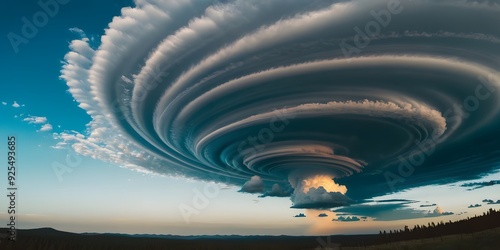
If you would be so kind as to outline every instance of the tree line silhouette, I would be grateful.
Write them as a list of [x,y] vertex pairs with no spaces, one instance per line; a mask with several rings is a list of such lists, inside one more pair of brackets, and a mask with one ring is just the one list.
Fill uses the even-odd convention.
[[412,228],[405,226],[404,229],[389,230],[389,232],[385,231],[379,231],[379,243],[385,243],[397,241],[421,239],[448,235],[472,233],[494,228],[500,227],[500,210],[496,210],[491,208],[481,215],[477,215],[453,222],[450,220],[446,222],[441,221],[437,223],[430,222],[426,225],[416,225]]

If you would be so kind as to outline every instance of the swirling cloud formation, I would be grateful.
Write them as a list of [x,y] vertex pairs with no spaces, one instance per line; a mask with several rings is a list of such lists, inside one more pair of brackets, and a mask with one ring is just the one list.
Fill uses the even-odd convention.
[[[499,122],[498,112],[500,105],[498,94],[500,56],[500,7],[498,1],[365,0],[309,1],[282,0],[270,1],[252,1],[136,0],[134,7],[123,8],[121,15],[113,19],[97,47],[91,47],[86,39],[72,41],[61,74],[73,96],[92,118],[86,135],[68,131],[57,135],[63,145],[70,144],[79,153],[142,171],[243,185],[253,177],[253,181],[259,179],[270,193],[283,194],[290,186],[296,189],[325,176],[342,182],[342,186],[332,182],[297,191],[292,196],[295,206],[304,207],[346,205],[354,199],[366,198],[388,191],[382,172],[395,165],[401,157],[410,157],[415,150],[428,153],[429,158],[406,186],[416,186],[458,176],[467,178],[492,170],[492,152],[500,148],[490,135],[499,133],[494,124]],[[329,191],[328,185],[339,187]],[[477,169],[468,171],[474,163]]]

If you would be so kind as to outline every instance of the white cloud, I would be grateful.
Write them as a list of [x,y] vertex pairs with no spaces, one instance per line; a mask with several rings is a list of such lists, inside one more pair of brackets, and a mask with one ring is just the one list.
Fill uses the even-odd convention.
[[[30,124],[34,124],[41,125],[40,129],[36,131],[39,132],[43,132],[50,131],[54,128],[53,127],[49,122],[48,124],[48,119],[45,117],[37,116],[32,116],[30,115],[22,120]],[[16,117],[17,119],[17,116]]]
[[146,169],[141,166],[147,162],[148,166],[152,166],[154,168],[158,168],[165,163],[138,150],[138,148],[129,141],[131,140],[125,140],[121,134],[116,134],[112,135],[110,131],[117,130],[109,125],[106,127],[100,127],[100,125],[104,123],[91,122],[89,126],[95,129],[87,136],[84,135],[76,131],[66,131],[59,133],[53,133],[53,138],[59,142],[56,145],[51,147],[57,149],[65,149],[72,148],[76,153],[96,159],[100,159],[113,164],[117,164],[130,169],[145,173],[154,173]]
[[17,108],[21,107],[21,105],[16,102],[18,101],[14,101],[14,104],[13,102],[12,107]]
[[345,195],[347,191],[346,186],[340,185],[333,180],[333,176],[322,174],[315,174],[311,175],[304,172],[295,172],[290,175],[289,178],[290,183],[294,189],[294,191],[290,198],[293,202],[295,208],[325,208],[342,206],[350,204],[353,202],[350,198]]
[[53,125],[46,123],[48,124],[44,124],[40,129],[39,131],[38,129],[38,132],[42,132],[51,131],[53,127],[51,126]]
[[30,124],[43,124],[47,122],[47,118],[46,117],[30,116],[22,120],[28,122]]
[[132,84],[133,84],[133,81],[126,77],[125,76],[121,76],[121,80],[125,82],[125,83]]
[[3,101],[1,102],[3,106],[4,104],[4,106],[8,104],[7,103]]

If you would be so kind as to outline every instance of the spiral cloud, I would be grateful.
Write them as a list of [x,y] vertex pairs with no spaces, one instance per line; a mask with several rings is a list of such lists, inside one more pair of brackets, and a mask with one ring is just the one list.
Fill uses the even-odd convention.
[[[120,16],[114,17],[97,45],[85,38],[72,41],[61,73],[73,97],[92,118],[86,134],[70,131],[53,135],[61,141],[54,147],[70,146],[78,153],[141,171],[243,186],[242,191],[260,192],[265,196],[291,196],[294,208],[324,208],[348,205],[355,201],[406,188],[473,178],[496,170],[499,131],[500,35],[500,1],[368,0],[306,1],[285,0],[255,1],[135,0],[135,6],[123,8]],[[411,175],[401,169],[402,158],[405,170],[412,169]]]

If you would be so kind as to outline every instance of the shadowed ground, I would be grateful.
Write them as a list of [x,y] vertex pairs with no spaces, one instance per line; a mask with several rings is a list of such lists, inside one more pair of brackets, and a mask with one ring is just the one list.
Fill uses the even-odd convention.
[[[299,250],[344,249],[354,250],[359,249],[486,249],[497,249],[500,244],[500,227],[475,233],[454,235],[416,240],[402,241],[379,245],[367,246],[362,246],[363,242],[372,242],[378,239],[379,235],[361,235],[310,237],[266,236],[251,236],[247,237],[237,236],[203,237],[193,237],[161,236],[164,238],[154,238],[159,236],[152,236],[142,235],[138,236],[111,234],[76,234],[63,232],[48,228],[18,231],[18,241],[14,243],[2,239],[0,249],[11,250],[110,250],[146,249],[157,250],[171,249],[180,250],[187,249],[210,250],[214,249],[227,250],[265,249],[274,250],[284,249]],[[358,245],[361,247],[344,247],[347,245]]]

